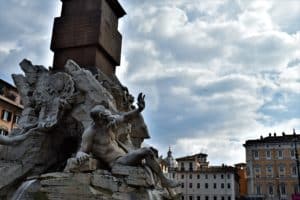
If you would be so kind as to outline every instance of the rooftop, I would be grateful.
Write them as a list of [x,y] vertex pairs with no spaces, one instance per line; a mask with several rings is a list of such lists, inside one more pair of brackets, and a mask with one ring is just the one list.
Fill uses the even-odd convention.
[[175,159],[178,161],[184,161],[195,160],[197,158],[203,158],[204,157],[205,158],[209,155],[202,153],[198,153],[200,154],[197,154],[189,156],[182,157]]
[[283,132],[279,137],[275,132],[272,136],[271,132],[268,137],[265,137],[261,136],[260,139],[251,140],[247,140],[245,144],[243,146],[245,147],[253,145],[262,144],[282,143],[287,143],[294,142],[296,139],[299,143],[300,139],[300,134],[296,134],[295,130],[294,133],[289,135],[285,134],[285,132]]
[[11,89],[16,90],[18,89],[13,85],[7,82],[2,79],[0,79],[0,86],[3,85]]

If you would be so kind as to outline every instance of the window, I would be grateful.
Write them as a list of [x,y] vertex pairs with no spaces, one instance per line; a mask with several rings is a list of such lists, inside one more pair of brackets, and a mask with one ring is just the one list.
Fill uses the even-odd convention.
[[12,113],[8,111],[4,110],[3,109],[1,119],[5,121],[9,121],[7,122],[11,121],[12,115]]
[[260,185],[257,185],[256,188],[256,194],[259,195],[261,194],[261,190]]
[[193,188],[193,184],[191,183],[189,183],[189,188]]
[[189,200],[193,200],[193,196],[189,196]]
[[13,123],[18,123],[20,118],[20,116],[16,115],[13,117]]
[[205,183],[205,187],[207,190],[209,186],[208,183]]
[[197,188],[200,188],[200,183],[197,183]]
[[197,200],[200,200],[200,196],[197,196]]
[[281,159],[283,158],[283,154],[282,150],[278,150],[277,154],[278,152],[278,158]]
[[266,159],[271,159],[271,152],[272,151],[268,150],[266,152]]
[[279,176],[285,176],[285,169],[284,165],[280,165],[279,168]]
[[294,158],[295,158],[295,150],[293,149],[291,149],[290,152],[291,157]]
[[229,175],[231,174],[227,174],[227,179],[230,179],[231,176]]
[[297,167],[296,166],[292,166],[292,170],[290,171],[292,171],[292,175],[295,176],[297,175]]
[[200,174],[197,174],[197,179],[200,179]]
[[5,89],[4,85],[1,84],[0,87],[0,95],[4,95],[4,91]]
[[10,92],[6,95],[7,98],[13,101],[16,101],[17,97],[16,95]]
[[223,196],[222,195],[221,200],[225,200],[225,197]]
[[258,166],[256,166],[254,171],[255,173],[255,177],[258,178],[260,177],[260,167]]
[[259,154],[257,150],[253,150],[252,154],[254,159],[259,159]]
[[217,196],[214,196],[214,200],[217,200]]
[[227,186],[228,189],[232,188],[231,187],[230,183],[228,183]]
[[181,179],[184,179],[184,174],[181,174]]
[[193,179],[191,178],[193,177],[191,173],[189,176],[189,179]]
[[217,187],[217,184],[215,182],[213,185],[214,189],[218,188]]
[[216,179],[216,174],[215,175],[214,173],[213,178]]
[[221,174],[221,179],[224,179],[224,174]]
[[273,169],[272,165],[270,165],[266,167],[266,171],[267,177],[273,177]]
[[269,194],[269,195],[273,195],[274,191],[273,189],[273,185],[269,185],[268,189],[269,191],[268,190]]
[[189,171],[193,171],[193,163],[191,162],[189,162]]
[[208,175],[206,173],[205,175],[205,179],[208,179]]
[[205,200],[209,200],[209,196],[205,196]]
[[181,171],[184,171],[184,163],[182,161],[181,166]]
[[184,188],[184,183],[181,183],[181,188]]
[[224,183],[221,183],[221,188],[224,189]]
[[281,184],[280,185],[280,194],[285,195],[286,195],[286,188],[284,183],[283,183]]
[[231,200],[231,196],[228,196],[228,200]]
[[184,200],[184,196],[181,196],[181,200]]
[[294,185],[294,193],[298,193],[299,189],[298,191],[298,185],[296,185],[298,184]]
[[8,135],[8,131],[3,129],[0,129],[0,134],[6,136]]

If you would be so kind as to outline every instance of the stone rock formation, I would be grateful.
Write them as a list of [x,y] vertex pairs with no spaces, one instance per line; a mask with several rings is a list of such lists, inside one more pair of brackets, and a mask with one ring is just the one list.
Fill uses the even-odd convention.
[[[28,133],[26,138],[11,146],[0,145],[0,199],[47,199],[51,200],[66,199],[112,199],[116,200],[131,199],[175,199],[175,194],[170,187],[171,183],[161,182],[160,174],[154,173],[153,165],[147,165],[151,153],[153,163],[156,159],[149,149],[145,151],[149,154],[137,164],[131,165],[123,165],[121,161],[111,166],[93,153],[86,152],[88,156],[84,159],[78,155],[83,133],[96,123],[91,117],[91,110],[100,105],[110,112],[113,120],[111,125],[115,127],[112,133],[120,149],[125,149],[123,155],[146,150],[141,147],[143,139],[149,137],[147,127],[142,116],[140,106],[144,107],[143,97],[138,97],[138,109],[133,105],[134,99],[126,87],[121,84],[115,76],[111,78],[107,76],[99,69],[94,73],[77,65],[74,61],[68,60],[63,70],[57,71],[48,70],[42,66],[34,65],[29,60],[23,60],[20,64],[25,75],[13,75],[13,79],[22,97],[24,108],[18,128],[14,130],[10,140]],[[134,113],[135,118],[128,118],[125,123],[118,122],[114,116],[125,116],[125,113]],[[103,126],[108,127],[104,122]],[[101,131],[96,133],[103,134]],[[97,145],[101,148],[106,147]]]

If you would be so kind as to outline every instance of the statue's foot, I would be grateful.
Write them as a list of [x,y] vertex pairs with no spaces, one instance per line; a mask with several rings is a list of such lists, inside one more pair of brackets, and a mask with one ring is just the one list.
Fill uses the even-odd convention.
[[165,180],[161,181],[163,187],[166,188],[175,188],[180,186],[180,183],[177,182],[166,178]]

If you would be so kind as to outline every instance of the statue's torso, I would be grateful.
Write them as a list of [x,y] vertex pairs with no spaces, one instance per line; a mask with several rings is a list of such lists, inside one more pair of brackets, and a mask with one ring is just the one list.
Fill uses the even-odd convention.
[[110,165],[118,158],[125,155],[126,154],[124,150],[120,148],[117,142],[116,142],[114,133],[110,130],[105,128],[101,128],[100,130],[98,129],[94,137],[93,142],[92,152],[94,156],[99,158],[105,162],[106,162],[106,164]]

